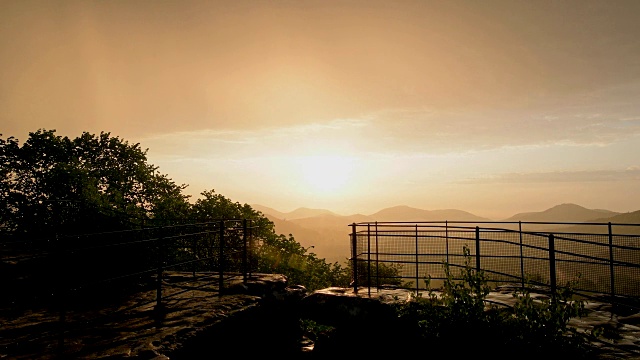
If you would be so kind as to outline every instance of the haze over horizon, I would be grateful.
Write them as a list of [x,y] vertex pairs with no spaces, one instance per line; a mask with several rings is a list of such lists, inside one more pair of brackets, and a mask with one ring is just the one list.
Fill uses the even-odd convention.
[[[471,215],[493,221],[497,221],[508,220],[513,217],[519,215],[528,215],[536,213],[554,213],[562,215],[556,218],[547,219],[544,221],[556,221],[560,222],[575,221],[584,221],[595,220],[599,218],[606,218],[617,214],[634,213],[640,211],[640,208],[634,211],[620,212],[614,211],[607,209],[592,209],[586,208],[578,204],[568,203],[559,204],[543,209],[524,209],[519,212],[510,214],[507,216],[496,218],[487,217],[482,214],[478,214],[469,212],[464,209],[443,208],[433,209],[418,208],[401,204],[392,205],[369,213],[362,212],[352,213],[340,213],[326,208],[320,209],[316,208],[300,207],[288,211],[284,211],[261,204],[250,204],[254,209],[283,220],[313,217],[323,214],[327,214],[345,217],[358,216],[356,215],[373,216],[381,212],[398,211],[421,212],[421,211],[446,213],[458,211],[468,213]],[[571,216],[571,212],[582,211],[601,212],[601,214],[589,219],[579,220],[567,220],[565,216]],[[459,220],[463,219],[439,218],[432,221]],[[397,219],[392,221],[408,221],[412,219],[403,218],[402,220]],[[378,220],[385,221],[389,219],[373,219],[373,221]],[[475,219],[464,219],[472,221]]]
[[384,1],[56,1],[3,1],[0,16],[0,135],[25,140],[30,132],[43,128],[70,137],[105,131],[148,149],[148,160],[177,183],[190,184],[185,192],[196,198],[200,192],[211,189],[237,202],[267,206],[285,212],[302,207],[326,209],[342,214],[369,214],[399,204],[427,210],[458,209],[496,220],[527,211],[541,211],[565,202],[623,213],[640,209],[640,21],[640,1],[551,0],[529,1],[510,0]]

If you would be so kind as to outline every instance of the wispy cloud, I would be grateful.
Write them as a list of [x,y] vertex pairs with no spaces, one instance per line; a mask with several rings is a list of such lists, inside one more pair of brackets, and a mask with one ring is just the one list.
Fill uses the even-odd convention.
[[485,111],[452,113],[427,111],[423,113],[417,112],[407,113],[403,111],[396,113],[391,112],[379,115],[372,123],[367,135],[377,139],[379,145],[389,149],[395,149],[434,152],[476,151],[513,146],[549,146],[553,145],[574,146],[604,146],[634,136],[640,135],[640,121],[635,121],[630,117],[621,120],[620,114],[613,113],[573,114],[559,112],[551,115],[535,111],[526,113],[506,110],[504,111]]
[[200,157],[208,159],[219,158],[236,158],[305,155],[357,155],[378,157],[459,154],[499,149],[561,146],[582,147],[602,147],[640,135],[640,121],[633,116],[601,112],[588,113],[572,113],[568,111],[557,111],[552,114],[539,111],[523,113],[519,110],[467,111],[439,111],[421,108],[380,111],[358,118],[337,119],[290,126],[264,127],[245,130],[207,130],[169,133],[145,138],[141,143],[152,150],[155,155],[176,159]]
[[475,178],[470,178],[457,182],[461,184],[479,184],[502,183],[546,183],[569,182],[586,182],[619,181],[640,180],[640,166],[633,166],[623,170],[597,170],[575,171],[534,172],[526,173],[508,173]]
[[394,108],[373,111],[360,116],[278,126],[267,124],[252,128],[233,128],[175,132],[143,138],[140,144],[151,149],[155,155],[176,160],[193,158],[216,159],[234,159],[299,155],[334,155],[380,157],[467,154],[493,150],[521,148],[584,147],[597,148],[619,143],[640,135],[640,111],[630,97],[640,96],[640,84],[630,84],[621,89],[617,87],[545,100],[526,108],[505,106],[501,108],[461,108],[456,110],[426,107]]
[[265,156],[298,155],[311,151],[329,152],[339,150],[354,142],[353,133],[370,126],[370,120],[364,119],[342,119],[289,126],[256,128],[248,130],[206,130],[168,133],[144,138],[141,143],[152,150],[155,154],[165,157],[181,158],[186,157],[218,158],[257,157]]

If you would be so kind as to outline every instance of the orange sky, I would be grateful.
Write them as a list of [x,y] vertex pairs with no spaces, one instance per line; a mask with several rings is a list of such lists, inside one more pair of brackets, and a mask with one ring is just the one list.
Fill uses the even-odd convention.
[[372,213],[385,207],[402,204],[427,209],[455,208],[498,219],[523,211],[538,211],[565,202],[622,212],[640,210],[640,40],[640,1],[518,1],[145,1],[0,1],[0,133],[22,140],[39,128],[56,129],[58,134],[76,137],[83,131],[106,131],[149,149],[149,160],[177,182],[190,184],[186,191],[194,196],[210,188],[240,203],[259,203],[285,212],[300,207],[326,208],[343,214]]

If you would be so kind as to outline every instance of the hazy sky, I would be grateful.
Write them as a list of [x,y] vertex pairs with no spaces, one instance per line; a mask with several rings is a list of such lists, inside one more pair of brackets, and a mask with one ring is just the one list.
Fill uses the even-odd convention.
[[405,205],[431,210],[456,208],[499,220],[522,211],[541,211],[563,202],[622,212],[640,210],[640,1],[454,0],[432,1],[175,1],[153,0],[54,1],[0,0],[0,133],[22,140],[41,127],[71,137],[105,131],[148,149],[148,159],[176,182],[189,184],[186,192],[195,196],[211,188],[236,202],[266,205],[285,212],[299,207],[326,208],[342,214],[370,214],[388,206]]

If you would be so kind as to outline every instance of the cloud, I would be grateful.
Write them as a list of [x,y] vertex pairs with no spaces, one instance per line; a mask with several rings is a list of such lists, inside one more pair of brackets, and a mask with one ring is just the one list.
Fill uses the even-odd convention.
[[147,136],[140,141],[143,147],[148,147],[155,155],[176,160],[190,158],[223,159],[264,158],[288,156],[331,156],[338,155],[380,158],[428,155],[432,156],[468,154],[493,150],[507,150],[517,148],[587,147],[598,148],[621,143],[640,136],[640,115],[635,101],[640,95],[640,81],[559,97],[537,98],[529,107],[505,105],[501,107],[448,109],[424,106],[389,108],[366,112],[360,115],[312,121],[302,120],[295,124],[277,125],[266,123],[249,128],[243,126],[172,132],[160,135]]
[[463,180],[457,183],[464,184],[471,184],[514,183],[524,184],[525,183],[547,183],[570,182],[599,182],[622,181],[629,181],[640,180],[640,166],[632,166],[624,170],[596,170],[574,171],[562,171],[519,173],[507,173],[490,176],[475,178],[470,178]]
[[478,151],[519,146],[606,146],[636,136],[640,136],[640,118],[636,104],[626,100],[640,95],[640,85],[624,96],[614,99],[604,96],[608,91],[603,90],[598,103],[588,103],[578,95],[565,98],[565,103],[557,106],[546,100],[527,108],[506,106],[492,109],[461,109],[457,111],[432,109],[394,109],[377,113],[372,117],[371,122],[364,135],[376,141],[379,148],[390,150],[411,151],[436,153]]
[[[279,127],[265,127],[248,130],[206,130],[168,133],[144,138],[141,143],[155,154],[164,157],[171,157],[175,159],[200,157],[209,159],[216,158],[232,159],[237,158],[254,158],[305,155],[327,155],[338,154],[348,148],[353,148],[353,133],[369,126],[369,119],[336,119],[330,121]],[[355,136],[356,141],[362,140]]]
[[142,146],[150,148],[156,155],[175,159],[200,157],[209,159],[218,158],[233,159],[304,155],[335,155],[373,157],[415,156],[426,155],[432,156],[461,154],[501,149],[547,147],[557,146],[568,147],[600,147],[609,145],[640,135],[640,122],[632,112],[621,113],[603,106],[590,112],[578,111],[571,105],[549,112],[536,108],[525,111],[521,109],[472,110],[447,111],[430,108],[411,108],[382,110],[359,117],[345,118],[283,126],[264,126],[251,129],[241,129],[185,131],[146,137],[141,142]]

